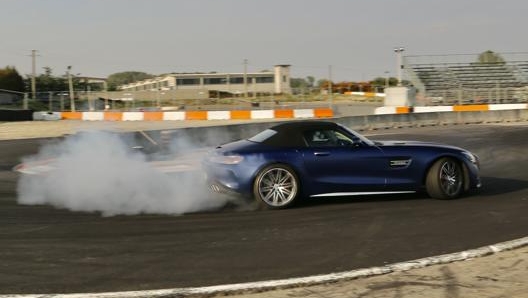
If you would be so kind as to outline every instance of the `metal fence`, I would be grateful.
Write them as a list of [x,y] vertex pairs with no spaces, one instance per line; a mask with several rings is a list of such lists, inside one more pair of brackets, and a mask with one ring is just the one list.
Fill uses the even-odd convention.
[[513,103],[524,103],[528,102],[528,87],[515,88],[509,87],[499,88],[482,88],[478,89],[470,88],[454,88],[439,90],[427,91],[424,95],[419,94],[417,97],[417,103],[420,105],[450,105],[457,104],[461,105],[474,104],[490,104]]
[[293,103],[300,107],[328,106],[329,95],[318,89],[297,89],[291,94],[260,93],[256,94],[249,93],[247,97],[242,94],[235,95],[205,90],[166,90],[144,91],[75,91],[71,97],[69,91],[57,91],[30,93],[12,93],[0,91],[0,108],[27,109],[55,112],[60,111],[101,111],[105,110],[126,111],[167,110],[202,109],[216,110],[225,109],[261,109],[274,108]]
[[[325,91],[314,88],[294,89],[292,94],[285,95],[269,94],[256,94],[248,96],[229,96],[207,92],[202,94],[198,92],[190,93],[185,96],[167,91],[106,92],[92,92],[82,91],[74,92],[72,100],[68,91],[44,92],[38,92],[33,97],[31,93],[9,92],[5,90],[0,90],[0,108],[9,109],[26,109],[55,112],[64,111],[102,111],[106,110],[117,111],[181,110],[214,110],[259,109],[281,108],[285,106],[299,108],[330,107],[340,101],[346,100],[383,103],[383,97],[377,98],[345,95],[341,94],[329,94]],[[416,105],[420,106],[437,105],[452,105],[516,103],[528,103],[528,87],[516,88],[498,88],[477,89],[465,88],[454,88],[417,93]]]

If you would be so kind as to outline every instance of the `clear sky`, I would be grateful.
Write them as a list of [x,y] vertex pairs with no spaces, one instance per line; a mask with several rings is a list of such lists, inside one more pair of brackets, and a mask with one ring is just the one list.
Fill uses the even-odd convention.
[[355,81],[372,79],[389,71],[391,76],[396,76],[396,57],[393,51],[394,46],[405,46],[405,55],[454,54],[479,53],[488,50],[499,52],[528,52],[528,39],[525,34],[528,27],[528,1],[523,0],[321,0],[75,0],[0,0],[0,68],[12,64],[22,75],[31,73],[31,49],[38,50],[37,72],[42,74],[44,65],[51,67],[56,75],[64,74],[69,64],[75,73],[84,76],[105,77],[115,72],[136,70],[154,74],[173,72],[243,72],[243,59],[248,59],[248,72],[270,69],[276,64],[292,64],[292,77],[314,76],[319,79],[328,77],[328,66],[332,64],[332,77],[334,81],[350,80]]

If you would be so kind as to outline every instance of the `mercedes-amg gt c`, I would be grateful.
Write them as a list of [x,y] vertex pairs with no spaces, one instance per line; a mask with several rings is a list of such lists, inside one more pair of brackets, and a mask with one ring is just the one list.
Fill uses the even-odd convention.
[[296,121],[279,124],[263,131],[250,138],[222,145],[207,154],[203,161],[203,166],[211,189],[218,192],[236,193],[248,197],[253,197],[264,207],[270,209],[286,208],[302,197],[320,197],[411,193],[425,190],[431,197],[439,199],[454,199],[471,189],[481,187],[478,157],[465,149],[446,145],[412,141],[373,141],[339,124],[329,121],[313,121]]

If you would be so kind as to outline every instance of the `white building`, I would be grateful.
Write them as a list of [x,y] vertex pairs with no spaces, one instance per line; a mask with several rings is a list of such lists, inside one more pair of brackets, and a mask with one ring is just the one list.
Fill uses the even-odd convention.
[[120,86],[119,89],[125,91],[184,90],[204,90],[227,93],[234,95],[255,94],[291,94],[290,79],[290,65],[274,65],[274,71],[269,71],[246,73],[217,73],[169,74]]

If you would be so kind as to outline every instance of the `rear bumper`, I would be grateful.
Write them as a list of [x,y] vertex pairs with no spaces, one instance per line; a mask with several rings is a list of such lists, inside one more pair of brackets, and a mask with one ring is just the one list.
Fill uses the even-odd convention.
[[233,196],[237,196],[243,194],[236,189],[234,189],[230,188],[224,184],[216,180],[212,180],[208,179],[206,183],[210,190],[214,192],[215,193],[223,194]]
[[208,163],[204,163],[203,168],[206,175],[207,186],[214,192],[219,193],[237,195],[247,195],[251,194],[252,184],[251,174],[250,171],[240,169],[240,168],[232,166]]

